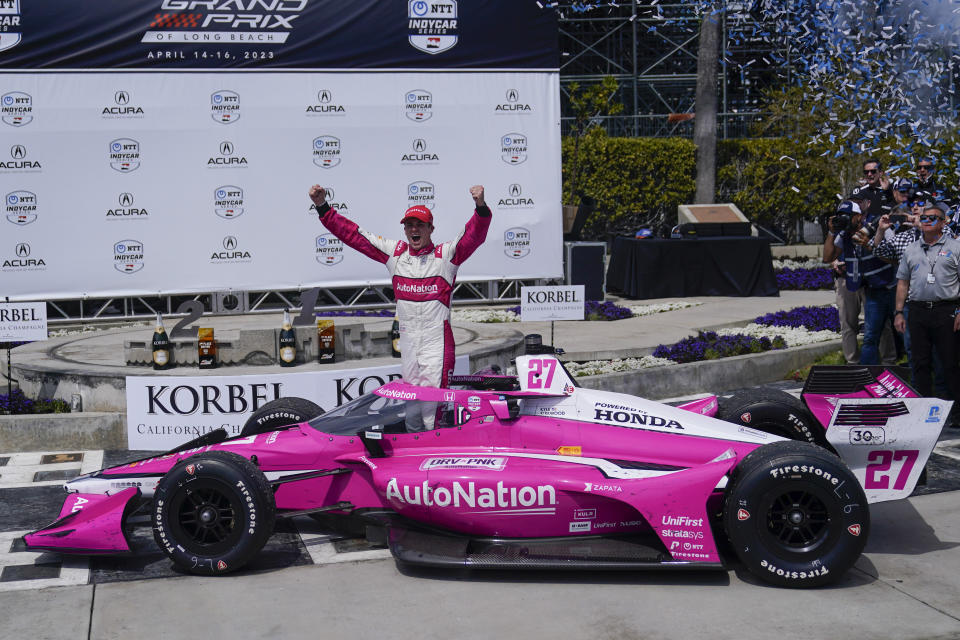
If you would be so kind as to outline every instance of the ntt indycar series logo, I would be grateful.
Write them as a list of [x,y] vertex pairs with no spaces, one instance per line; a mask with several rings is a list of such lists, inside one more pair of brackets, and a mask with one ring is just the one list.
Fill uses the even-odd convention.
[[240,105],[240,96],[236,92],[228,90],[223,90],[215,92],[211,96],[211,116],[214,121],[224,124],[230,124],[240,119],[241,114]]
[[457,2],[453,0],[408,0],[408,36],[410,44],[415,48],[429,54],[437,54],[448,50],[457,44],[459,30],[457,12]]
[[142,243],[136,240],[122,240],[114,244],[114,268],[122,273],[134,273],[142,269],[144,265],[144,247]]
[[312,155],[314,164],[322,168],[328,169],[338,166],[341,161],[342,148],[340,139],[336,137],[327,135],[317,137],[313,141],[313,148]]
[[0,96],[0,118],[5,124],[16,127],[24,126],[33,121],[33,100],[31,96],[23,92],[15,91]]
[[244,196],[243,189],[239,187],[231,185],[226,185],[217,188],[214,192],[214,202],[216,215],[222,218],[229,219],[236,218],[243,214],[244,210]]
[[332,266],[341,262],[344,257],[344,246],[342,242],[332,234],[323,234],[315,238],[315,256],[318,263],[327,266]]
[[224,44],[229,43],[284,44],[294,27],[294,22],[307,7],[309,0],[162,0],[158,11],[149,11],[153,17],[140,42],[150,43]]
[[4,212],[8,221],[19,226],[24,226],[34,222],[37,218],[37,195],[24,189],[6,194],[4,202]]
[[421,89],[416,89],[406,92],[404,100],[404,112],[407,118],[416,122],[422,122],[430,119],[433,114],[433,100],[431,92]]
[[135,140],[127,138],[120,138],[109,143],[109,157],[110,165],[113,169],[124,173],[128,173],[134,171],[140,167],[141,155],[139,142]]
[[407,188],[407,196],[408,206],[423,205],[432,210],[435,202],[435,188],[432,183],[424,181],[418,181],[409,184]]
[[508,133],[500,138],[501,154],[502,159],[506,164],[514,165],[522,163],[526,161],[528,156],[528,141],[525,135],[518,133]]
[[0,0],[0,52],[12,48],[21,42],[22,38],[21,27],[20,0]]
[[532,242],[532,237],[530,231],[525,228],[516,227],[509,229],[504,232],[504,252],[506,256],[515,259],[520,259],[525,257],[530,254]]

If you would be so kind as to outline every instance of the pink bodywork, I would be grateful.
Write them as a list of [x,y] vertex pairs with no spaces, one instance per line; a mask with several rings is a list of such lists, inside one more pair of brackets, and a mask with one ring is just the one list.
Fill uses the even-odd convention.
[[[97,480],[118,485],[112,495],[71,493],[60,514],[70,517],[24,537],[29,547],[93,553],[128,550],[122,531],[124,509],[141,489],[120,487],[135,477],[149,498],[158,480],[180,460],[210,450],[230,451],[247,458],[255,455],[257,464],[271,481],[284,474],[345,468],[352,472],[280,484],[275,495],[278,510],[310,509],[347,501],[357,508],[386,508],[425,524],[480,537],[518,538],[656,532],[676,562],[721,562],[708,519],[707,502],[732,467],[761,444],[533,415],[510,419],[508,401],[512,398],[544,398],[544,394],[423,388],[394,380],[375,392],[386,398],[450,402],[464,407],[465,420],[456,426],[418,433],[380,433],[373,436],[385,455],[372,456],[359,435],[330,435],[306,424],[136,462],[103,471]],[[694,419],[709,420],[716,411],[716,396],[680,405]],[[610,477],[601,470],[603,462],[642,460],[647,467],[614,467],[623,477]]]

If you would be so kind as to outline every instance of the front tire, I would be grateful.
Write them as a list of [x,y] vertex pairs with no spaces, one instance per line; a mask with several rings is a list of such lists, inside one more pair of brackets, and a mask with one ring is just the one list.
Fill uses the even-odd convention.
[[750,453],[735,470],[725,498],[723,517],[725,529],[736,554],[751,573],[772,584],[787,587],[815,587],[838,580],[860,557],[869,535],[870,520],[867,500],[859,481],[838,457],[815,445],[798,442],[775,442],[761,447]]
[[324,413],[323,409],[311,401],[296,397],[287,397],[274,400],[265,404],[252,414],[245,423],[241,431],[241,436],[248,436],[273,431],[284,426],[305,422]]
[[162,478],[157,487],[153,504],[154,537],[161,550],[179,567],[191,573],[203,575],[219,575],[238,569],[251,560],[262,548],[273,531],[276,511],[274,495],[264,474],[250,461],[236,454],[223,451],[212,451],[182,460]]

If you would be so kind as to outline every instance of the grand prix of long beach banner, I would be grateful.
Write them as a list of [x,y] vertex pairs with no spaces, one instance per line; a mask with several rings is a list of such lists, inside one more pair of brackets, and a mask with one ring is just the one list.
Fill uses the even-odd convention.
[[14,300],[344,286],[387,282],[384,267],[347,248],[324,230],[306,193],[315,182],[328,188],[330,204],[365,228],[387,237],[401,238],[400,214],[411,204],[427,204],[436,214],[435,241],[457,234],[473,211],[468,187],[483,183],[494,217],[487,241],[460,271],[460,280],[551,277],[561,275],[560,151],[556,21],[553,14],[526,0],[352,0],[0,0],[0,292]]

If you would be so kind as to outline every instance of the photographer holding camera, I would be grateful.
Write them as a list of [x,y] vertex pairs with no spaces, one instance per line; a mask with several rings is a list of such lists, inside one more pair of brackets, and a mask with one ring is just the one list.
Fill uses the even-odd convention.
[[[873,232],[865,224],[863,209],[869,206],[871,200],[856,192],[851,198],[841,203],[835,215],[829,220],[829,230],[823,246],[823,262],[833,264],[835,272],[839,276],[836,280],[837,303],[840,316],[842,347],[846,361],[851,364],[880,364],[881,356],[884,364],[893,364],[896,360],[896,348],[892,334],[886,327],[893,324],[896,280],[894,266],[874,255],[871,249]],[[864,336],[862,353],[857,359],[857,337],[861,305],[864,312]]]

